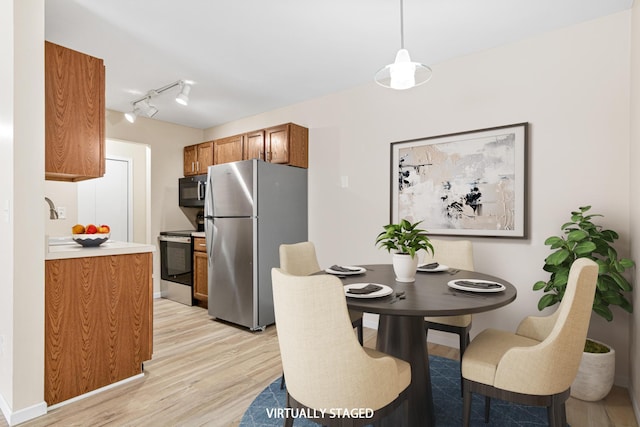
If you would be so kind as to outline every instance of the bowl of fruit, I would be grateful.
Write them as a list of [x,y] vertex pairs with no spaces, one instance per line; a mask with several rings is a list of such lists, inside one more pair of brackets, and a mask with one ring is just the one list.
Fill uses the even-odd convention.
[[72,227],[72,237],[75,242],[85,247],[97,247],[104,243],[109,239],[110,233],[110,229],[108,225],[97,225],[91,224],[84,226],[80,224],[77,224]]

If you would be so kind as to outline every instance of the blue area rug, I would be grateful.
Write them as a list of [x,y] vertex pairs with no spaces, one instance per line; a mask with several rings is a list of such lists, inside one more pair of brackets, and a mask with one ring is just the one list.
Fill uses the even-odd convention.
[[[436,426],[449,427],[459,427],[462,423],[462,402],[459,377],[459,362],[435,356],[430,356],[430,367],[436,422]],[[491,403],[491,415],[489,424],[484,424],[484,397],[473,395],[471,426],[504,427],[540,427],[548,425],[546,408],[518,405],[494,399]],[[280,390],[280,379],[278,378],[261,392],[252,403],[245,413],[239,427],[281,427],[284,421],[276,412],[277,408],[283,408],[286,400],[286,394],[284,390]],[[303,418],[295,418],[294,427],[316,427],[319,425]]]

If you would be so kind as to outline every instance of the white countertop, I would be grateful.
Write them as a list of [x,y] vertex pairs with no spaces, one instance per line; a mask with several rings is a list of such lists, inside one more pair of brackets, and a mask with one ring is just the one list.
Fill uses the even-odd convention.
[[97,247],[83,247],[74,242],[70,244],[48,245],[45,249],[45,260],[67,259],[76,258],[102,256],[130,254],[152,252],[156,249],[154,245],[124,242],[108,241]]
[[204,231],[201,232],[195,231],[191,233],[192,238],[193,237],[198,237],[205,238],[206,236]]

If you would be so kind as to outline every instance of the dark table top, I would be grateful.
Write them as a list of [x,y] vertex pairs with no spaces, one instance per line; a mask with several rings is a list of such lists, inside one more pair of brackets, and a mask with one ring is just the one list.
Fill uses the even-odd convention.
[[[452,274],[456,270],[441,272],[416,272],[416,282],[408,283],[396,282],[392,264],[379,264],[377,265],[362,265],[367,271],[362,274],[340,277],[344,285],[358,283],[374,283],[388,285],[394,290],[394,294],[384,297],[371,299],[347,297],[348,308],[355,310],[372,313],[407,316],[442,316],[468,314],[489,311],[506,305],[512,302],[517,296],[516,288],[510,283],[497,277],[477,272],[459,270]],[[477,279],[493,281],[503,284],[506,288],[504,291],[492,293],[479,293],[454,290],[447,285],[450,280]],[[393,303],[395,292],[405,291],[406,299],[396,299]]]

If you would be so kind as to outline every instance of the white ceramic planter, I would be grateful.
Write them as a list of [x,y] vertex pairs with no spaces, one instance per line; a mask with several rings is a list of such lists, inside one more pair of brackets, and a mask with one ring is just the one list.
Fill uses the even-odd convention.
[[613,385],[615,370],[615,350],[606,344],[600,343],[610,348],[610,352],[606,353],[583,353],[578,373],[571,387],[571,396],[578,399],[586,401],[597,401],[602,399],[608,395]]
[[402,282],[415,282],[415,276],[419,260],[417,254],[413,259],[410,255],[402,254],[393,254],[393,266],[397,281]]

